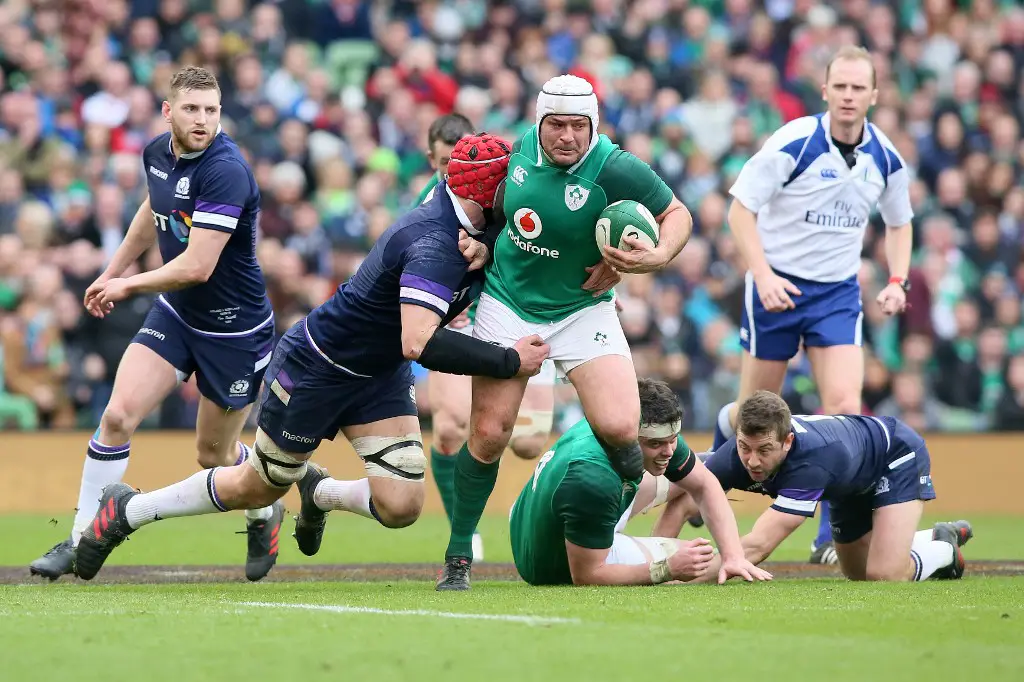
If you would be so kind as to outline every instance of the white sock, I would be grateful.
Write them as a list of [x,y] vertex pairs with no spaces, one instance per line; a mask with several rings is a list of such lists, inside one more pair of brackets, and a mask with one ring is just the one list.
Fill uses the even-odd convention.
[[933,541],[933,529],[924,529],[916,532],[912,542],[912,549],[916,550],[929,544]]
[[[270,519],[273,513],[273,505],[255,509],[247,509],[244,513],[247,520],[252,521],[266,520]],[[245,463],[248,458],[252,455],[252,450],[245,444],[240,441],[238,443],[239,456],[234,466],[239,466]]]
[[214,476],[219,467],[198,472],[187,479],[153,492],[136,495],[127,503],[126,512],[128,524],[135,529],[159,519],[207,514],[228,510],[220,502],[214,486]]
[[735,405],[735,401],[725,405],[718,414],[717,421],[719,428],[726,439],[729,439],[736,435],[735,430],[730,423],[729,416],[729,410]]
[[370,497],[370,488],[368,479],[362,479],[355,481],[343,481],[330,478],[325,478],[317,485],[313,495],[313,500],[317,507],[324,511],[339,510],[349,511],[368,518],[375,518],[369,509]]
[[127,468],[130,448],[130,442],[120,446],[107,446],[93,439],[89,443],[87,454],[84,464],[76,513],[71,533],[73,542],[76,546],[83,532],[92,522],[99,509],[99,502],[103,488],[107,485],[121,481]]
[[952,564],[956,552],[949,543],[941,541],[929,541],[927,545],[916,546],[911,552],[911,556],[915,563],[915,580],[920,581],[926,580],[938,570]]
[[251,521],[266,520],[270,519],[273,513],[273,506],[267,506],[256,509],[248,509],[244,512],[246,519]]

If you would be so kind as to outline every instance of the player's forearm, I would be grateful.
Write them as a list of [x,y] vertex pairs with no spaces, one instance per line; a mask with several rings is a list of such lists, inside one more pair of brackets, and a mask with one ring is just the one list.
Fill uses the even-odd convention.
[[130,294],[154,293],[179,290],[200,284],[208,279],[210,273],[198,263],[194,262],[184,253],[156,270],[137,274],[127,279]]
[[885,247],[890,276],[893,277],[906,278],[909,274],[913,245],[913,234],[912,227],[908,224],[886,228]]
[[769,272],[770,270],[756,226],[756,215],[734,198],[728,213],[728,223],[738,249],[743,256],[749,270],[756,276]]
[[150,202],[148,195],[138,209],[130,224],[125,237],[113,256],[104,273],[109,278],[119,277],[129,266],[140,258],[155,242],[157,237],[153,220]]
[[573,581],[575,585],[625,586],[632,585],[654,585],[652,578],[649,564],[627,565],[606,564],[602,563],[587,570],[573,572]]
[[[720,487],[715,490],[704,487],[698,492],[696,490],[694,495],[696,502],[721,555],[728,559],[740,559],[744,554],[744,549],[738,531],[735,516],[724,493]],[[713,476],[709,476],[713,481],[713,485],[718,486],[718,481]]]
[[659,247],[663,248],[670,254],[669,261],[675,258],[681,251],[692,235],[693,223],[691,214],[683,204],[679,203],[676,207],[666,214],[659,228]]

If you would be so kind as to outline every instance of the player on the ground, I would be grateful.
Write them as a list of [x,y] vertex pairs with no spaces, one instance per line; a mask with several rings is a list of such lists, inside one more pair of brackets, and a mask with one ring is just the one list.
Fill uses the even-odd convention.
[[[432,418],[431,473],[450,523],[454,507],[454,481],[455,457],[467,439],[471,405],[471,379],[467,376],[430,372],[428,381]],[[546,360],[539,374],[530,377],[520,411],[509,444],[514,454],[525,459],[537,458],[546,446],[553,421],[553,386],[555,377],[554,364]],[[427,159],[435,172],[417,199],[417,205],[430,197],[447,165],[452,150],[458,140],[474,133],[470,121],[460,114],[454,113],[439,117],[429,127]],[[472,337],[476,303],[475,299],[464,313],[450,323],[450,328]],[[480,561],[483,556],[483,544],[480,534],[474,531],[472,542],[473,556]]]
[[792,415],[784,400],[774,393],[759,390],[738,407],[737,434],[703,461],[725,490],[736,489],[770,495],[775,501],[741,540],[748,559],[756,564],[766,559],[779,544],[815,512],[816,504],[827,500],[831,506],[831,523],[838,563],[844,575],[853,580],[921,581],[929,578],[960,579],[966,566],[960,548],[974,535],[970,523],[963,521],[938,523],[931,529],[917,531],[925,501],[936,498],[930,472],[930,458],[925,442],[914,430],[895,418],[848,415]]
[[[155,520],[261,506],[276,501],[298,482],[302,502],[294,532],[300,549],[309,556],[319,550],[328,510],[341,509],[374,519],[389,529],[408,526],[418,518],[423,503],[425,466],[410,363],[414,358],[427,368],[452,373],[479,373],[499,377],[528,376],[538,371],[549,350],[538,336],[528,336],[505,348],[446,330],[443,325],[463,309],[478,288],[490,249],[470,235],[481,236],[505,173],[511,149],[502,141],[483,134],[463,139],[454,150],[447,177],[434,198],[400,219],[382,235],[352,278],[340,286],[331,298],[290,329],[275,348],[262,393],[254,454],[246,464],[212,469],[153,493],[139,494],[123,483],[105,487],[100,512],[86,530],[76,551],[75,573],[86,580],[94,576],[112,550],[136,529]],[[323,439],[332,440],[340,430],[364,462],[368,478],[338,482],[307,462]]]
[[[215,75],[199,67],[185,67],[172,77],[168,99],[161,109],[172,130],[151,140],[143,153],[143,164],[148,183],[148,196],[135,215],[124,239],[102,275],[86,290],[84,305],[92,315],[102,318],[115,304],[139,293],[161,293],[119,364],[112,394],[93,439],[89,441],[72,535],[31,564],[32,573],[53,579],[72,571],[75,545],[96,514],[103,487],[121,480],[127,467],[132,435],[142,420],[180,383],[195,373],[200,394],[197,422],[198,463],[205,468],[242,463],[251,452],[239,439],[273,350],[273,313],[254,249],[261,196],[252,172],[237,145],[220,129],[221,95]],[[254,581],[266,576],[277,559],[276,538],[283,516],[282,503],[246,512],[248,539],[246,577]],[[121,274],[156,242],[165,264],[158,269],[121,279]]]
[[[728,222],[748,266],[745,302],[740,335],[743,352],[738,400],[723,407],[718,416],[714,448],[734,434],[736,405],[760,389],[781,392],[788,362],[803,343],[817,381],[824,414],[855,414],[861,411],[864,364],[862,347],[862,301],[857,278],[865,228],[876,205],[886,226],[886,250],[891,278],[876,300],[886,315],[904,311],[912,247],[911,209],[907,166],[886,136],[865,117],[877,98],[876,78],[870,54],[860,47],[844,47],[830,60],[821,94],[829,109],[825,114],[797,119],[780,128],[745,165],[730,192],[734,199],[728,213]],[[812,552],[811,562],[833,562],[827,506],[822,505],[819,534]]]
[[512,550],[519,575],[530,584],[642,585],[677,580],[690,581],[703,577],[715,554],[706,538],[684,541],[675,538],[626,536],[622,531],[630,517],[663,502],[674,491],[684,491],[696,499],[723,556],[715,576],[720,583],[738,575],[749,581],[772,579],[769,573],[750,564],[744,557],[734,516],[718,480],[703,466],[679,434],[683,411],[674,393],[664,382],[642,379],[638,381],[641,410],[639,437],[646,472],[641,477],[625,478],[610,465],[607,454],[585,419],[569,429],[541,459],[510,512]]
[[[587,419],[617,471],[630,480],[642,476],[643,458],[637,439],[641,405],[631,355],[612,300],[611,288],[620,278],[619,272],[650,272],[663,267],[681,251],[693,228],[689,212],[648,165],[618,147],[599,131],[598,102],[591,85],[581,78],[562,74],[545,83],[536,102],[536,124],[517,142],[509,167],[504,204],[507,225],[497,240],[474,321],[474,337],[504,344],[524,334],[540,334],[551,347],[550,358],[575,387]],[[455,505],[450,539],[437,589],[467,590],[472,559],[471,538],[496,481],[499,461],[513,430],[526,387],[526,379],[473,378],[469,442],[458,451],[455,469]],[[597,246],[594,228],[599,215],[611,203],[625,199],[639,201],[655,215],[660,226],[660,242],[654,250],[628,238],[632,251]]]

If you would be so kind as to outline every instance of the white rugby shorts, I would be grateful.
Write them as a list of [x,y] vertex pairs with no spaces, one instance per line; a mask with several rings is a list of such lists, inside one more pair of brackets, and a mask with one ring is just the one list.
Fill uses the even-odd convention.
[[534,323],[523,320],[513,311],[496,299],[486,294],[482,294],[478,303],[473,330],[473,337],[511,347],[521,338],[534,334],[539,335],[550,347],[549,361],[553,361],[558,374],[565,376],[573,369],[592,359],[608,355],[618,355],[631,359],[631,353],[613,303],[609,301],[603,301],[579,311],[557,322],[543,323]]
[[[550,360],[546,360],[543,364],[539,373],[529,378],[528,383],[532,385],[547,386],[553,386],[556,382],[556,372],[554,363]],[[471,323],[460,328],[451,330],[458,333],[467,335],[474,336],[474,324]]]

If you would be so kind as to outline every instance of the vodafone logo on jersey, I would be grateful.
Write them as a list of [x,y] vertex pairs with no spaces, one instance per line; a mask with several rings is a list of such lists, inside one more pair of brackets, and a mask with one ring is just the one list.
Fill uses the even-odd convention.
[[536,212],[532,209],[525,207],[516,211],[513,217],[513,223],[522,237],[528,240],[533,240],[540,236],[543,228],[541,220]]

